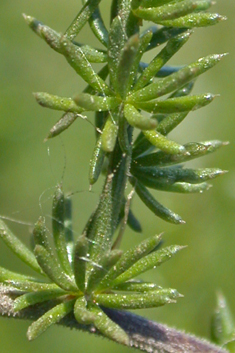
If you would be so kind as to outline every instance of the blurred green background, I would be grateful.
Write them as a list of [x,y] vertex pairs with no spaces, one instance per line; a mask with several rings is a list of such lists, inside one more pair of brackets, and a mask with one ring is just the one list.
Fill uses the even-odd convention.
[[[63,181],[65,191],[74,192],[73,201],[74,232],[79,235],[85,222],[97,203],[102,180],[89,192],[88,177],[88,162],[93,148],[94,138],[94,127],[86,121],[78,120],[73,126],[60,137],[46,143],[42,143],[49,130],[60,117],[61,113],[41,108],[36,104],[31,92],[36,91],[45,91],[53,94],[70,96],[86,87],[62,57],[54,52],[27,27],[21,15],[24,12],[35,17],[61,33],[65,30],[80,8],[81,1],[63,0],[23,0],[19,1],[1,0],[0,5],[0,158],[0,215],[11,218],[17,222],[7,222],[11,229],[28,244],[33,223],[43,214],[50,220],[51,199],[56,183]],[[234,57],[235,6],[232,0],[218,1],[213,10],[227,16],[229,20],[209,29],[199,29],[171,63],[178,64],[186,64],[208,54],[226,52],[231,53],[221,63],[199,79],[194,92],[204,92],[221,93],[219,97],[208,107],[190,114],[187,120],[170,136],[181,143],[211,139],[229,140],[230,144],[214,154],[190,164],[196,166],[219,167],[230,172],[212,183],[215,186],[203,195],[191,195],[157,194],[158,199],[183,217],[187,223],[182,226],[176,226],[165,223],[154,216],[134,197],[133,209],[142,222],[143,234],[136,234],[128,230],[123,244],[124,248],[146,237],[163,231],[165,244],[188,244],[187,248],[163,266],[146,274],[145,278],[176,289],[185,296],[177,304],[139,312],[149,318],[208,338],[210,333],[210,317],[215,305],[215,294],[219,289],[224,292],[235,315],[235,302],[234,298],[235,286],[235,204],[234,127],[234,84],[235,80]],[[96,353],[111,349],[115,352],[130,352],[131,350],[99,338],[54,326],[34,342],[27,342],[26,331],[29,323],[0,317],[0,331],[1,353],[15,352],[19,353],[51,351],[56,352],[91,352],[96,346]],[[1,242],[0,247],[0,265],[15,270],[29,271],[17,260]],[[97,44],[87,26],[82,32],[78,40]],[[108,19],[108,10],[111,0],[103,0],[102,7]]]

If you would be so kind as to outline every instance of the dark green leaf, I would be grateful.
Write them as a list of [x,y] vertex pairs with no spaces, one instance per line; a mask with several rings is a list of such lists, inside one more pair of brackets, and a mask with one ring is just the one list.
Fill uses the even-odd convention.
[[137,193],[140,198],[151,211],[157,216],[168,222],[176,224],[184,224],[185,222],[180,216],[169,209],[160,204],[149,192],[145,187],[143,184],[134,180],[130,180],[133,186],[135,186],[135,189]]
[[178,182],[181,182],[195,184],[199,184],[214,178],[225,173],[222,170],[217,168],[194,169],[182,168],[171,167],[165,168],[160,168],[152,166],[146,167],[140,167],[134,164],[131,171],[134,176],[146,186],[148,187],[165,190],[168,190],[168,188]]
[[[108,45],[108,32],[106,28],[100,13],[99,7],[98,6],[92,14],[88,21],[91,29],[92,30],[94,34],[103,45],[107,47]],[[83,4],[86,2],[83,0]]]
[[[153,30],[153,35],[151,40],[147,48],[147,51],[157,47],[158,46],[166,42],[170,39],[188,30],[187,28],[183,28],[163,27],[159,29],[157,28],[159,27],[155,27],[155,30]],[[151,29],[153,28],[152,26]]]
[[73,262],[74,250],[74,241],[72,225],[72,201],[70,197],[71,196],[65,196],[64,201],[64,225],[65,239],[68,257],[69,261],[72,265]]
[[186,162],[193,159],[206,155],[215,151],[222,146],[227,144],[226,142],[224,143],[218,140],[213,140],[211,141],[206,141],[198,143],[191,142],[184,145],[185,148],[188,153],[184,155],[180,154],[173,155],[160,151],[142,156],[138,157],[134,163],[140,166],[164,166]]
[[65,216],[65,203],[64,194],[60,185],[57,185],[56,190],[53,197],[52,214],[52,227],[53,237],[57,254],[62,267],[68,275],[72,276],[72,272],[71,265],[69,261],[69,257],[66,240],[65,233],[65,228],[64,224]]

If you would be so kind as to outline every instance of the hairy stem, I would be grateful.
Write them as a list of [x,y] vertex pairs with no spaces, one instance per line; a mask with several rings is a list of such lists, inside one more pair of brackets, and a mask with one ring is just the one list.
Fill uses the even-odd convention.
[[[147,352],[158,353],[222,353],[228,353],[226,350],[212,344],[203,339],[199,339],[191,335],[189,335],[166,326],[126,311],[103,308],[106,314],[126,332],[130,338],[130,347],[137,348]],[[34,306],[31,306],[19,312],[14,312],[14,299],[22,293],[9,286],[0,284],[0,316],[11,318],[11,317],[27,320],[36,320],[48,310],[55,305],[55,301],[50,301],[45,304],[38,304]],[[77,329],[83,331],[89,332],[93,334],[102,336],[104,336],[91,326],[78,324],[73,314],[69,314],[58,323],[62,326]]]

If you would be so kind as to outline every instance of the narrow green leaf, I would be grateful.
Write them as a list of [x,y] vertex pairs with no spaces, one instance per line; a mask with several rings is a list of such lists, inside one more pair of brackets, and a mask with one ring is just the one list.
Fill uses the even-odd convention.
[[[134,0],[133,2],[137,8],[137,5],[145,8],[145,7],[149,8],[147,7],[156,7],[168,4],[169,3],[174,1],[172,0]],[[183,1],[181,0],[176,0],[175,2],[179,1]]]
[[39,264],[43,270],[45,272],[52,282],[56,283],[58,286],[67,291],[73,292],[73,291],[77,292],[78,290],[75,284],[71,278],[64,272],[56,258],[51,255],[45,248],[40,245],[36,245],[35,249],[34,250],[35,255]]
[[[161,6],[155,7],[149,7],[147,8],[142,6],[132,10],[136,16],[148,21],[151,21],[155,23],[162,23],[163,21],[172,20],[178,19],[178,18],[192,13],[192,12],[204,10],[208,9],[211,6],[212,2],[211,0],[186,0],[184,1],[168,3]],[[184,27],[186,26],[181,26]]]
[[131,210],[130,210],[128,214],[127,223],[128,225],[133,231],[141,233],[142,232],[142,228],[140,223]]
[[[165,115],[165,116],[159,123],[157,127],[157,131],[164,135],[166,135],[170,132],[183,121],[188,114],[188,112],[184,112],[182,113],[176,113]],[[171,94],[169,98],[185,97],[186,96],[190,93],[194,85],[195,81],[195,80],[188,83],[187,84]],[[159,116],[158,114],[156,118]]]
[[149,152],[155,149],[155,146],[152,145],[150,141],[146,138],[142,131],[140,131],[140,132],[133,144],[132,155],[133,159],[134,159],[142,155],[142,154],[146,154],[147,150]]
[[189,112],[187,110],[186,112],[180,113],[175,113],[167,115],[166,116],[158,125],[157,130],[158,131],[163,135],[168,135],[169,131],[170,132],[182,122],[187,116]]
[[54,242],[57,255],[62,267],[69,276],[73,275],[70,262],[69,261],[65,233],[64,221],[65,217],[65,205],[64,194],[60,185],[57,185],[53,198],[52,213],[52,229]]
[[[13,280],[8,280],[7,283],[8,284],[13,287],[22,291],[27,292],[36,292],[56,290],[61,290],[56,284],[52,283],[50,283],[40,282],[35,279],[31,279],[25,280],[22,278],[23,279]],[[3,283],[6,284],[6,283],[7,282]]]
[[[130,228],[136,232],[142,232],[142,228],[140,223],[133,213],[131,209],[129,209],[127,220],[127,224],[128,224]],[[124,198],[123,205],[123,206],[120,213],[120,219],[124,218],[125,214],[125,206],[127,201]]]
[[116,16],[117,16],[118,12],[118,8],[120,4],[120,1],[118,0],[113,0],[111,4],[110,19],[111,23]]
[[[106,63],[107,61],[107,52],[104,50],[97,49],[92,47],[88,45],[84,45],[73,41],[73,44],[76,46],[80,47],[84,55],[89,63]],[[63,48],[61,51],[62,51],[63,54]]]
[[147,293],[145,292],[152,291],[158,289],[160,289],[160,287],[153,283],[137,281],[131,281],[129,282],[121,283],[114,287],[114,289],[122,291],[133,292],[138,292],[143,293],[141,292]]
[[110,114],[105,124],[104,128],[102,132],[101,139],[102,143],[101,144],[103,151],[108,152],[112,152],[114,149],[116,142],[118,131],[118,126],[114,123],[112,118]]
[[65,35],[69,40],[73,40],[87,22],[94,12],[98,6],[101,0],[87,0],[80,11],[68,28],[65,33]]
[[181,295],[174,289],[158,289],[156,290],[146,292],[148,293],[134,294],[98,294],[93,297],[101,306],[117,309],[138,309],[158,307],[168,303],[175,303],[177,298]]
[[129,170],[130,159],[128,155],[124,155],[117,143],[116,145],[114,153],[110,155],[109,162],[109,169],[101,196],[100,195],[100,200],[96,210],[90,218],[85,229],[84,233],[89,239],[89,246],[90,262],[87,270],[88,278],[94,264],[99,265],[104,253],[108,252],[112,245],[112,238],[117,227],[127,181],[127,173]]
[[135,173],[133,170],[133,175],[144,185],[151,188],[163,191],[182,193],[201,193],[206,190],[207,190],[212,186],[204,182],[198,182],[196,185],[191,183],[183,182],[179,182],[172,180],[171,180],[170,176],[164,179],[164,176],[160,177],[156,177],[153,175],[146,175],[143,173],[138,173],[138,170],[135,170]]
[[49,133],[45,139],[44,142],[51,138],[55,137],[57,136],[70,127],[77,118],[77,117],[81,117],[83,118],[85,117],[79,114],[68,112],[69,113],[65,113],[59,120],[51,129]]
[[[137,55],[140,43],[139,36],[138,34],[135,34],[129,38],[128,39],[123,48],[123,49],[120,54],[119,59],[119,63],[117,67],[116,78],[117,82],[116,83],[116,89],[117,93],[119,93],[122,98],[125,98],[127,93],[129,92],[131,85],[134,79],[133,74],[133,66],[136,56]],[[135,73],[136,75],[136,70]]]
[[74,305],[74,315],[78,323],[88,325],[93,324],[96,318],[96,314],[95,314],[88,309],[90,308],[87,308],[87,303],[84,296],[77,299]]
[[105,154],[104,150],[102,148],[102,139],[101,135],[100,135],[97,140],[90,162],[89,173],[89,181],[90,185],[92,185],[97,181],[102,170],[103,162],[104,162]]
[[98,288],[98,289],[112,286],[114,279],[131,267],[134,263],[152,251],[159,243],[161,239],[161,235],[155,235],[145,240],[133,248],[126,251],[115,265],[106,275]]
[[167,42],[172,38],[185,32],[189,30],[187,28],[161,27],[160,29],[157,27],[151,27],[152,32],[153,30],[153,35],[151,40],[148,46],[146,51],[148,51],[159,46],[160,45]]
[[131,154],[131,146],[130,137],[131,133],[130,132],[130,128],[128,123],[124,115],[123,106],[124,105],[121,105],[116,113],[118,120],[118,139],[121,150],[125,153],[129,155]]
[[4,222],[0,219],[0,237],[4,242],[16,256],[37,272],[41,274],[43,274],[42,270],[38,264],[36,259],[33,253],[15,236],[10,230]]
[[74,274],[76,283],[79,289],[83,292],[85,292],[86,285],[87,285],[85,276],[86,274],[86,265],[89,260],[90,262],[88,250],[89,241],[84,235],[80,235],[82,236],[79,236],[76,242],[74,252]]
[[143,133],[145,137],[149,140],[152,145],[167,153],[175,155],[176,154],[185,154],[187,153],[184,146],[179,144],[174,141],[172,141],[167,138],[158,132],[154,130],[143,130]]
[[35,225],[33,232],[33,236],[34,244],[43,246],[48,252],[52,254],[52,251],[51,246],[50,246],[48,237],[46,233],[45,219],[43,217],[39,217],[39,218]]
[[56,110],[57,110],[68,112],[81,113],[85,110],[76,104],[72,98],[61,97],[49,94],[50,93],[40,92],[36,92],[38,93],[34,93],[34,98],[35,96],[36,100],[41,106]]
[[16,312],[28,307],[29,306],[44,302],[49,300],[54,299],[65,294],[66,294],[66,292],[59,288],[55,289],[54,289],[36,292],[24,294],[14,300],[14,311]]
[[95,132],[97,140],[100,136],[106,120],[109,112],[105,111],[104,113],[104,111],[98,112],[100,111],[96,111],[95,114],[95,126],[96,130]]
[[[99,72],[98,71],[98,76],[104,81],[105,81],[109,74],[109,69],[107,63],[106,66],[105,64]],[[93,94],[93,95],[97,93],[96,88],[95,90],[92,86],[88,85],[83,91],[84,93]]]
[[[91,29],[98,40],[106,47],[108,46],[108,31],[106,28],[100,13],[99,7],[98,6],[92,14],[88,21]],[[85,1],[83,0],[83,4]]]
[[155,77],[161,78],[166,77],[178,71],[182,68],[183,68],[183,65],[177,66],[173,66],[165,65],[156,73]]
[[49,46],[56,51],[60,53],[62,52],[61,49],[60,38],[61,40],[61,35],[57,32],[49,27],[45,25],[41,22],[30,16],[23,14],[23,16],[26,22],[29,26],[40,38],[44,39]]
[[169,114],[181,112],[186,112],[204,107],[205,106],[212,102],[215,96],[209,93],[204,94],[182,97],[173,98],[169,98],[163,101],[158,100],[147,102],[140,102],[142,103],[135,102],[135,106],[150,113],[154,114],[158,113]]
[[232,315],[231,311],[223,294],[219,292],[218,294],[217,292],[217,304],[216,309],[213,316],[212,315],[211,330],[211,336],[213,341],[219,345],[223,345],[228,342],[235,339],[235,330],[234,319]]
[[185,148],[188,153],[184,155],[180,154],[173,155],[160,151],[142,156],[138,157],[134,162],[141,166],[164,166],[186,162],[193,159],[206,155],[215,151],[222,146],[227,145],[227,142],[223,142],[218,140],[213,140],[211,141],[206,141],[198,143],[191,142],[184,145]]
[[[34,18],[30,16],[23,15],[26,22],[35,33],[39,35],[42,39],[44,39],[49,46],[58,53],[63,54],[63,48],[61,44],[61,39],[62,35],[49,27],[38,21]],[[89,62],[98,63],[102,63],[107,61],[107,55],[105,51],[103,51],[95,49],[88,45],[82,45],[78,43],[73,41],[73,44],[80,47]]]
[[90,308],[90,310],[95,316],[94,325],[103,335],[116,342],[124,345],[129,346],[129,338],[126,332],[118,325],[111,320],[99,307],[99,306],[95,305]]
[[176,19],[174,20],[158,21],[158,23],[164,26],[174,27],[189,28],[200,27],[204,27],[214,25],[218,23],[227,19],[225,16],[222,16],[216,13],[194,13]]
[[177,191],[177,187],[180,193],[180,188],[184,189],[183,185],[174,183],[180,182],[194,184],[200,184],[204,182],[214,178],[225,173],[225,172],[220,169],[216,168],[194,169],[182,168],[171,167],[165,168],[160,168],[151,166],[147,167],[140,167],[135,164],[134,163],[131,172],[138,180],[146,186],[151,188],[163,190],[168,191]]
[[169,188],[166,190],[171,192],[186,193],[202,193],[205,191],[209,190],[212,186],[213,185],[204,182],[204,183],[197,184],[183,183],[179,183],[177,182],[169,187]]
[[33,277],[24,275],[14,272],[13,272],[2,267],[0,267],[0,282],[8,282],[27,281],[34,281],[38,280],[34,278]]
[[169,40],[166,46],[164,47],[160,53],[158,53],[148,66],[142,73],[138,79],[134,87],[134,91],[136,91],[142,88],[147,85],[168,60],[186,43],[189,38],[191,34],[191,32],[187,31]]
[[[120,84],[118,81],[121,73],[120,60],[125,46],[129,38],[138,32],[137,18],[133,16],[130,6],[130,2],[126,3],[123,2],[118,9],[119,13],[113,20],[110,27],[109,34],[108,59],[111,83],[117,93],[121,89]],[[129,67],[132,61],[133,64],[133,58],[129,63]],[[136,51],[134,49],[133,53]]]
[[64,225],[65,237],[66,245],[68,256],[69,261],[72,265],[73,262],[74,250],[74,240],[72,226],[72,201],[70,197],[69,196],[65,196],[64,203]]
[[102,78],[97,74],[95,72],[88,61],[81,48],[76,46],[63,36],[61,39],[61,44],[63,49],[63,53],[66,59],[73,69],[93,88],[100,93],[108,95],[112,94],[110,89]]
[[28,340],[32,340],[36,338],[41,334],[48,328],[53,324],[57,323],[62,319],[70,312],[72,311],[74,305],[75,299],[72,300],[64,302],[55,306],[55,307],[48,311],[43,315],[36,321],[32,323],[28,329],[27,334]]
[[141,64],[140,60],[146,51],[151,40],[153,35],[153,33],[150,28],[149,30],[148,30],[140,35],[139,38],[139,45],[137,53],[134,59],[133,64],[130,75],[130,78],[129,87],[133,87],[134,84],[135,86],[136,76],[137,71],[138,73],[138,68],[140,68]]
[[143,273],[160,265],[166,261],[168,260],[180,250],[184,248],[184,247],[176,245],[173,245],[166,248],[152,252],[149,254],[141,258],[136,262],[129,268],[115,279],[113,283],[113,285],[118,285],[119,283],[123,283]]
[[115,265],[120,258],[122,254],[122,251],[118,249],[115,249],[105,254],[104,255],[101,259],[98,266],[95,264],[93,264],[93,268],[88,279],[87,289],[86,291],[87,293],[91,293],[98,285],[111,268]]
[[139,182],[130,179],[130,181],[135,188],[135,189],[137,193],[140,198],[151,211],[157,216],[168,222],[176,224],[184,224],[185,222],[180,216],[169,209],[165,207],[156,200],[149,192],[145,187],[144,185]]
[[120,103],[115,97],[98,96],[92,95],[85,93],[80,93],[74,97],[74,100],[77,105],[85,110],[94,111],[106,111],[115,109]]
[[200,59],[193,63],[183,68],[167,77],[160,79],[144,88],[137,91],[130,95],[128,99],[129,102],[139,102],[148,101],[159,97],[179,89],[183,86],[211,68],[217,64],[226,54],[214,54]]
[[125,117],[130,125],[131,125],[142,130],[150,130],[154,129],[157,125],[157,124],[156,120],[155,120],[143,115],[140,113],[138,111],[133,105],[129,104],[125,104],[124,109],[124,113]]

